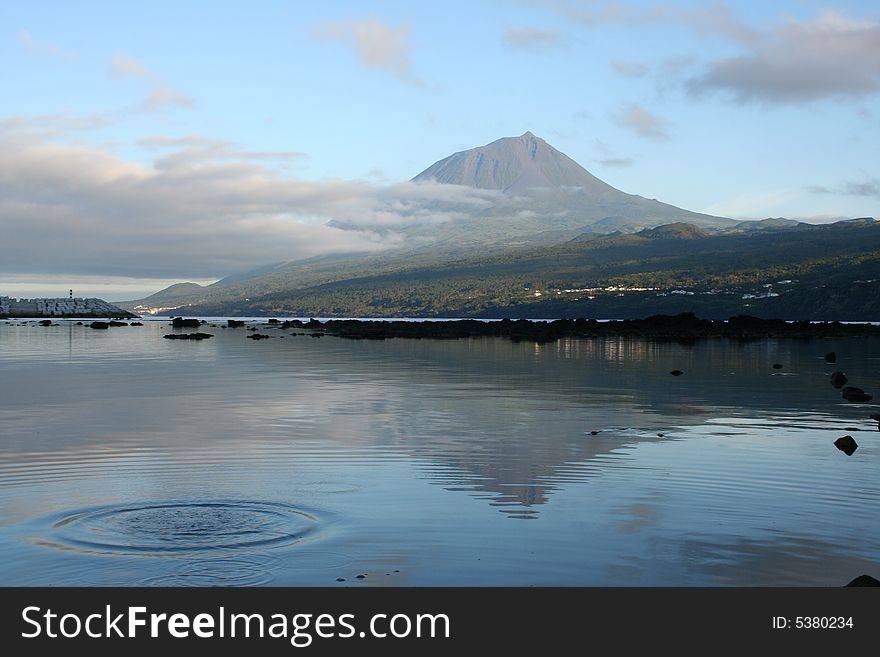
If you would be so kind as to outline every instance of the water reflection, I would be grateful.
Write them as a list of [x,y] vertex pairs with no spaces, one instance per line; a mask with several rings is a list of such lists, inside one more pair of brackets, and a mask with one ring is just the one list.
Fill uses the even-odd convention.
[[[770,554],[788,540],[802,558],[765,583],[791,582],[789,570],[806,584],[853,578],[849,566],[874,564],[880,543],[880,525],[862,512],[880,499],[875,441],[859,439],[859,452],[848,459],[830,445],[842,430],[877,431],[873,406],[847,404],[827,381],[832,368],[841,369],[860,387],[880,392],[880,340],[765,341],[743,344],[721,340],[684,345],[624,339],[566,340],[540,345],[496,339],[349,341],[329,337],[316,340],[269,328],[272,340],[247,341],[245,331],[206,327],[216,337],[202,342],[166,341],[162,324],[98,331],[68,323],[55,327],[0,325],[0,493],[4,509],[0,534],[2,583],[161,584],[327,584],[340,577],[349,583],[354,570],[376,571],[387,584],[756,583],[746,559],[726,558],[724,569],[710,552]],[[320,532],[284,534],[271,510],[304,509],[320,521]],[[297,538],[248,544],[217,540],[212,527]],[[827,544],[835,568],[821,567],[798,547],[805,536]],[[223,553],[216,556],[194,555],[193,542]],[[92,542],[97,533],[105,548],[58,549]],[[830,367],[820,356],[836,349],[840,362]],[[59,534],[58,517],[81,519]]]

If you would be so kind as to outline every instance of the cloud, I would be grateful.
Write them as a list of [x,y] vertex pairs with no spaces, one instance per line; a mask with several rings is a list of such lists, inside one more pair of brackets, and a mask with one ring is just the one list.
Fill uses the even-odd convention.
[[639,136],[650,139],[667,139],[669,135],[667,130],[668,122],[663,118],[651,112],[638,104],[629,104],[621,109],[614,119],[618,125],[635,131]]
[[78,59],[79,55],[75,52],[66,50],[54,44],[35,41],[31,33],[26,30],[21,30],[18,35],[18,40],[21,45],[28,50],[35,53],[52,56],[67,60],[73,60]]
[[631,166],[635,161],[631,158],[627,157],[623,157],[617,158],[613,157],[600,160],[598,162],[602,165],[606,167],[615,167],[619,168]]
[[692,61],[680,66],[658,66],[619,61],[610,64],[618,74],[628,77],[644,77],[647,72],[658,79],[673,80],[695,96],[719,92],[738,102],[752,101],[781,104],[801,103],[829,99],[851,99],[865,97],[880,92],[880,21],[875,17],[856,19],[834,9],[826,9],[810,20],[786,18],[766,27],[756,28],[737,18],[727,3],[719,2],[682,8],[668,3],[637,5],[614,1],[585,3],[566,0],[545,0],[542,4],[586,28],[613,26],[628,28],[650,26],[684,28],[703,38],[712,38],[735,44],[741,51],[733,55],[705,61],[701,71],[690,71]]
[[386,25],[377,20],[328,22],[315,26],[313,33],[316,38],[327,41],[340,41],[353,47],[360,63],[365,67],[379,69],[394,76],[403,82],[420,86],[424,84],[413,74],[411,62],[410,28],[407,24],[394,27]]
[[722,2],[715,2],[694,7],[677,7],[666,3],[646,6],[639,6],[616,2],[590,2],[586,7],[584,2],[562,1],[551,3],[557,10],[567,17],[587,27],[613,26],[630,27],[657,25],[678,26],[685,27],[703,36],[712,35],[733,41],[748,43],[757,37],[756,30],[735,17],[729,6]]
[[137,144],[148,149],[166,151],[172,151],[154,161],[154,168],[164,170],[192,167],[221,160],[258,161],[294,161],[308,159],[308,154],[296,151],[255,151],[243,149],[233,142],[196,135],[176,137],[158,135],[139,139]]
[[689,80],[687,85],[690,91],[697,94],[713,91],[727,92],[737,101],[760,101],[774,103],[796,103],[830,98],[861,97],[880,91],[880,21],[851,19],[833,10],[827,10],[811,21],[789,19],[760,34],[741,55],[714,60],[703,73]]
[[111,61],[111,70],[118,75],[127,76],[144,79],[152,81],[156,80],[155,74],[139,61],[123,55],[117,55]]
[[562,36],[558,30],[552,29],[524,28],[507,28],[502,36],[502,41],[506,47],[536,51],[553,49],[563,45],[563,41]]
[[129,108],[150,112],[158,111],[166,107],[191,108],[195,106],[195,100],[190,96],[172,89],[164,82],[150,69],[139,61],[124,55],[117,55],[111,61],[111,70],[114,74],[124,77],[129,77],[145,81],[150,85],[148,92],[140,102]]
[[610,62],[611,68],[618,74],[624,77],[637,78],[646,76],[650,70],[647,65],[638,62],[630,61],[614,60]]
[[73,116],[60,114],[52,114],[25,116],[19,115],[0,117],[0,135],[10,135],[15,133],[37,135],[45,137],[56,137],[74,132],[99,129],[110,125],[114,122],[103,114],[97,113],[80,116]]
[[140,145],[161,150],[153,166],[129,161],[99,148],[56,142],[31,133],[11,132],[0,134],[0,234],[4,235],[4,255],[0,265],[1,272],[122,276],[150,278],[211,279],[271,262],[331,253],[375,251],[400,243],[401,230],[455,219],[492,203],[494,192],[447,185],[403,183],[384,187],[349,181],[305,181],[283,175],[258,163],[264,156],[221,140],[200,137],[150,137]]
[[871,197],[880,199],[880,179],[873,178],[868,180],[847,182],[834,187],[830,187],[822,185],[810,185],[805,188],[808,192],[816,194],[833,194],[854,196]]

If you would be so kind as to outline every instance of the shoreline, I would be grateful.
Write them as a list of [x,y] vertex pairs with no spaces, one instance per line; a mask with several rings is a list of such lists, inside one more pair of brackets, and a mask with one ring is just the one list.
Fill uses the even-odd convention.
[[790,322],[778,319],[766,320],[748,316],[739,316],[724,320],[699,319],[690,312],[678,315],[658,315],[636,320],[617,320],[599,321],[594,319],[518,320],[503,319],[489,322],[472,319],[441,321],[387,321],[346,319],[269,321],[267,325],[282,329],[297,328],[316,330],[339,338],[379,340],[394,338],[429,339],[456,339],[486,337],[505,337],[515,341],[548,342],[570,337],[631,337],[681,341],[691,341],[704,338],[724,338],[745,340],[769,338],[802,338],[873,336],[880,335],[880,325],[806,321]]

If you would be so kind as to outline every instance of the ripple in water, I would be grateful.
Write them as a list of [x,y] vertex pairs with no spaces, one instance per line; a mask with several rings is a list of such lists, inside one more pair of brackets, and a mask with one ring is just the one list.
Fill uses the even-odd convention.
[[109,554],[146,554],[159,555],[244,550],[292,544],[303,539],[317,528],[317,517],[300,509],[281,503],[225,500],[196,502],[172,501],[135,505],[99,507],[67,514],[53,519],[50,536],[36,541],[41,544],[76,551]]

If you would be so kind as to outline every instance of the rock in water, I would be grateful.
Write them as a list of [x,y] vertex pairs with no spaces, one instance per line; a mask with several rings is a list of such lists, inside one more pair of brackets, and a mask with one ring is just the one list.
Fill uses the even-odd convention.
[[782,364],[778,363],[774,363],[772,366],[773,369],[782,369]]
[[848,401],[853,402],[866,402],[872,400],[872,395],[865,393],[861,388],[848,386],[843,388],[842,393],[842,397]]
[[101,321],[95,321],[90,324],[91,329],[108,329],[109,327],[109,323]]
[[846,376],[842,371],[836,371],[831,375],[830,380],[831,384],[836,388],[840,388],[846,384],[848,380]]
[[858,447],[857,443],[849,434],[836,440],[834,444],[838,449],[844,452],[847,456],[851,456],[855,452]]
[[270,336],[264,334],[254,333],[251,335],[246,336],[247,339],[251,339],[255,340],[266,339],[270,338]]
[[185,319],[181,317],[175,317],[172,321],[172,326],[177,328],[184,327],[199,327],[201,322],[197,319]]
[[855,578],[844,586],[849,587],[875,587],[880,586],[880,580],[866,574],[864,574]]
[[681,376],[683,373],[683,371],[675,369],[675,370],[670,371],[670,374],[674,376]]
[[41,320],[39,323],[39,325],[44,326],[51,326],[52,324],[52,320],[47,320],[49,319],[45,320]]
[[180,340],[201,340],[213,337],[211,334],[197,332],[195,333],[173,334],[167,334],[163,336],[165,339]]
[[246,326],[244,321],[228,319],[227,322],[227,326],[230,328],[237,328]]
[[836,352],[832,351],[825,354],[825,361],[828,363],[836,363],[837,359],[837,357]]

